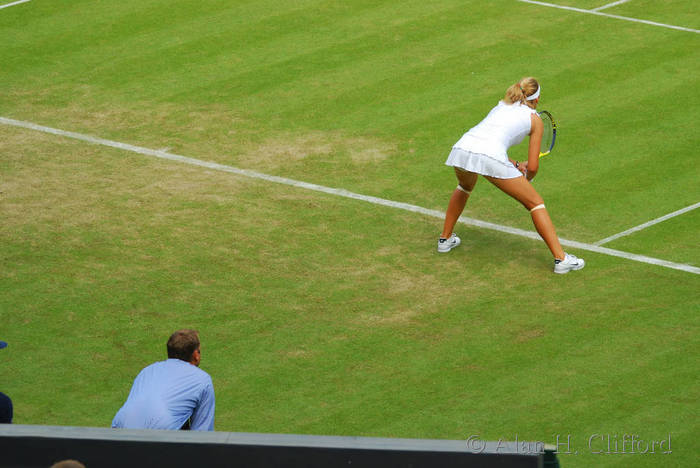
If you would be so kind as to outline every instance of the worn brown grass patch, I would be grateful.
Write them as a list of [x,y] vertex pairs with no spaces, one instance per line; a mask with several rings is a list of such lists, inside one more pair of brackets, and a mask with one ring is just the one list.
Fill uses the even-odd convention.
[[114,223],[119,219],[129,219],[128,214],[145,210],[161,216],[168,216],[173,198],[188,200],[192,203],[226,204],[232,203],[238,190],[251,182],[242,178],[171,162],[155,160],[143,156],[36,132],[3,126],[0,141],[0,151],[4,156],[1,164],[3,176],[0,180],[0,187],[5,227],[28,225],[54,230],[81,224]]
[[337,132],[310,131],[302,134],[283,133],[267,139],[259,144],[253,144],[244,149],[236,158],[239,164],[244,167],[258,167],[262,170],[272,171],[282,169],[287,165],[315,157],[327,160],[332,159],[351,165],[360,165],[368,163],[383,161],[392,155],[396,150],[396,145],[368,137],[349,137]]

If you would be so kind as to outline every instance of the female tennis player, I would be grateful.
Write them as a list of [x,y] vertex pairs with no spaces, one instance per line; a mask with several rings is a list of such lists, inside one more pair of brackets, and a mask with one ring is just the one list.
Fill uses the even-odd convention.
[[[445,253],[458,246],[462,241],[452,232],[477,181],[480,174],[502,191],[519,201],[530,213],[536,229],[554,256],[554,272],[561,274],[583,269],[585,261],[563,251],[551,220],[541,197],[530,183],[538,172],[540,147],[543,133],[543,124],[535,109],[539,103],[540,93],[539,83],[533,77],[526,77],[508,88],[504,97],[479,124],[469,130],[454,146],[445,164],[454,167],[459,184],[452,194],[446,214],[443,231],[438,242],[438,252]],[[521,163],[510,159],[506,153],[510,147],[521,142],[529,134],[528,161]]]

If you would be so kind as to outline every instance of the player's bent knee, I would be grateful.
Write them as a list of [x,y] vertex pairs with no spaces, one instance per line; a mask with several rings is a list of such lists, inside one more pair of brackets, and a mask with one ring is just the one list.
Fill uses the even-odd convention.
[[529,210],[531,213],[537,210],[544,209],[546,208],[544,204],[539,204],[533,207],[533,208]]
[[471,191],[466,189],[460,185],[458,185],[456,189],[468,195],[472,192]]

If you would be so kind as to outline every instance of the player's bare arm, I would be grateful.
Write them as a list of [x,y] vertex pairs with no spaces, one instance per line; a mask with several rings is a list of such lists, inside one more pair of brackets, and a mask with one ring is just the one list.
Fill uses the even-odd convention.
[[532,180],[535,176],[539,168],[539,161],[540,149],[544,128],[542,120],[535,112],[531,116],[531,128],[528,152],[528,159],[526,169],[526,176],[528,180]]

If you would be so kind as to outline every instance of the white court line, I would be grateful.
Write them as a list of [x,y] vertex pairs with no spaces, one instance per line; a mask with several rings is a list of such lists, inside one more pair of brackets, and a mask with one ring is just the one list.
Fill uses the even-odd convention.
[[559,5],[537,1],[531,0],[518,0],[518,1],[531,4],[578,12],[617,19],[661,27],[688,32],[700,33],[700,30],[666,24],[645,20],[609,14],[597,11]]
[[[380,205],[409,211],[444,220],[445,213],[405,203],[359,194],[342,189],[328,187],[276,176],[269,175],[253,171],[196,159],[159,150],[151,149],[77,133],[39,125],[29,122],[0,117],[0,124],[23,128],[79,140],[95,144],[201,167],[281,184],[292,186]],[[562,245],[635,261],[692,273],[700,275],[700,268],[692,266],[611,249],[595,245],[559,238]],[[465,217],[460,217],[459,222],[466,224],[532,239],[541,240],[540,236],[535,232],[500,225]]]
[[8,4],[2,5],[0,5],[0,9],[8,8],[9,7],[20,4],[25,3],[31,1],[29,0],[19,0]]
[[676,211],[642,224],[619,233],[596,242],[594,245],[602,245],[611,241],[628,235],[646,228],[695,209],[700,208],[700,201],[698,203]]
[[613,2],[609,4],[594,8],[589,11],[598,11],[612,7],[622,4],[626,3],[631,0],[618,0],[620,1]]

